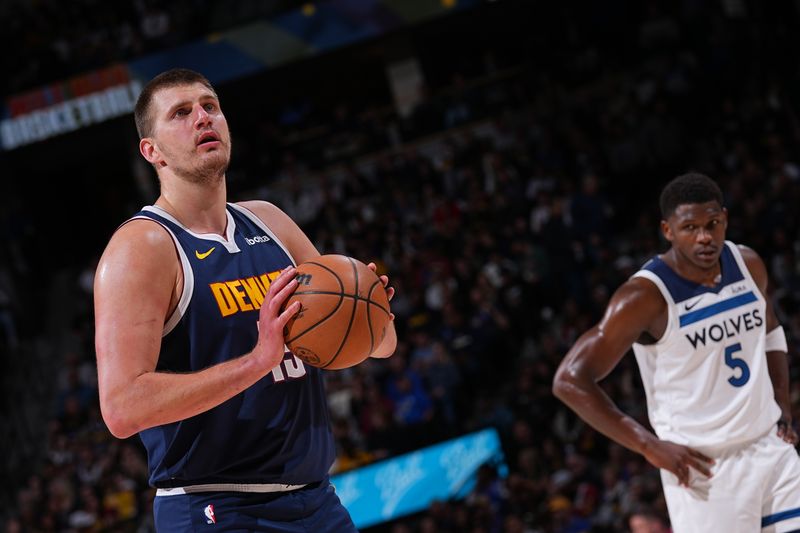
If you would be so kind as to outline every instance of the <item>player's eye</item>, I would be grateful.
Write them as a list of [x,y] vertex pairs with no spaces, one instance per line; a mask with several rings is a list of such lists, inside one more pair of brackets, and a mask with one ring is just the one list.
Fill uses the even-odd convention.
[[178,108],[180,109],[176,110],[175,115],[177,117],[181,117],[186,116],[189,114],[189,110],[185,108]]
[[215,109],[215,105],[211,103],[208,103],[204,105],[204,109],[208,112],[210,112],[214,110]]

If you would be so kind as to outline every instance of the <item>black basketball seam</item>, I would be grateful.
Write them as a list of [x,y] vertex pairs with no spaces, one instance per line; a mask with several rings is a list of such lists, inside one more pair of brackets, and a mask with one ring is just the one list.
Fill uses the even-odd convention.
[[[341,306],[344,300],[345,293],[344,292],[344,286],[342,281],[334,271],[326,266],[315,262],[308,262],[305,264],[313,264],[322,268],[330,272],[334,276],[342,291],[338,293],[331,291],[326,291],[325,294],[338,295],[340,298],[337,304],[330,313],[290,339],[285,340],[287,347],[289,343],[295,341],[307,333],[332,316]],[[299,294],[311,294],[309,292]]]
[[343,293],[339,293],[331,291],[322,291],[313,290],[309,291],[296,292],[292,294],[297,296],[310,295],[335,295],[340,296],[343,298],[351,298],[359,301],[363,301],[369,304],[376,306],[383,311],[387,316],[391,313],[379,303],[375,301],[368,298],[364,298],[360,296]]
[[[324,369],[330,366],[339,356],[346,342],[350,332],[357,308],[357,300],[353,302],[351,316],[345,334],[337,351],[326,364],[320,367]],[[354,294],[358,296],[358,289],[359,277],[355,262],[351,258],[347,257],[347,259],[351,264],[353,270],[355,286],[354,289]],[[342,286],[342,293],[344,296],[344,291]]]

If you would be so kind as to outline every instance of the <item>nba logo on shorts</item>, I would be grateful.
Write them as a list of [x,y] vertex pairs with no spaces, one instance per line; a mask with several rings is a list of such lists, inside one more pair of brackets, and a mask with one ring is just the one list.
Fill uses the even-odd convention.
[[216,524],[216,518],[213,504],[208,504],[204,509],[204,513],[206,518],[207,524]]

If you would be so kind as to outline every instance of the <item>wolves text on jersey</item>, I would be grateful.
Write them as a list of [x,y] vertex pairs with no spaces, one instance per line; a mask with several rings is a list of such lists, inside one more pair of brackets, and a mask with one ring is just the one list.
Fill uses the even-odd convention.
[[699,345],[704,346],[709,342],[716,342],[733,337],[744,331],[748,331],[762,326],[764,322],[759,309],[754,309],[733,317],[729,317],[719,322],[698,329],[690,333],[685,334],[686,339],[690,342],[693,348],[697,348]]

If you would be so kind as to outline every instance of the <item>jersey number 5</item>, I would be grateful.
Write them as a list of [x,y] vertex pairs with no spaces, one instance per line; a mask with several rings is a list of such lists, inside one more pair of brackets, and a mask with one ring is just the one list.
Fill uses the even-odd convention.
[[740,342],[725,348],[725,364],[734,370],[738,368],[741,372],[738,377],[732,376],[728,378],[728,382],[735,387],[740,387],[744,385],[749,381],[750,375],[750,371],[748,365],[743,359],[734,357],[733,354],[742,350]]

